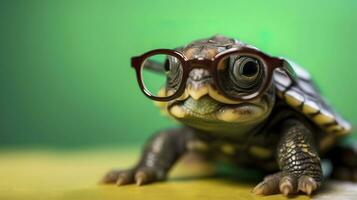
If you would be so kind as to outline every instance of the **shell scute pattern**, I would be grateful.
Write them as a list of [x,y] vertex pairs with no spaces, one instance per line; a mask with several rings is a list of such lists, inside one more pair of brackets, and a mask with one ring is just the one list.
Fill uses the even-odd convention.
[[288,61],[297,74],[297,81],[292,81],[289,77],[283,70],[277,69],[274,73],[274,82],[277,92],[278,96],[286,102],[290,106],[302,113],[316,124],[325,131],[329,133],[333,133],[339,135],[343,135],[347,134],[351,132],[351,126],[348,122],[341,118],[339,114],[334,111],[328,104],[325,99],[321,96],[319,90],[315,85],[312,80],[310,74],[306,70],[294,63],[290,61]]

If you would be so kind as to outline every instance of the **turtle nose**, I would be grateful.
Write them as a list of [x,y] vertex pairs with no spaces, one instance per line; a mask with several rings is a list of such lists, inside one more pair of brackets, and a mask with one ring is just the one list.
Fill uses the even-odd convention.
[[210,74],[208,70],[204,69],[194,69],[190,72],[189,76],[189,80],[190,79],[193,81],[200,81],[206,79],[210,77]]
[[208,71],[204,69],[194,69],[190,72],[189,77],[187,83],[187,89],[188,93],[193,99],[197,100],[209,93],[208,92],[209,85],[211,84],[211,77],[209,71]]

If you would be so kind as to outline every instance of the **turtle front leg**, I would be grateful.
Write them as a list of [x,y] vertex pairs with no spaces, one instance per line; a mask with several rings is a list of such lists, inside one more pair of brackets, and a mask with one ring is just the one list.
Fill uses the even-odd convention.
[[174,129],[160,132],[157,134],[150,140],[146,144],[140,159],[138,163],[133,167],[129,169],[123,170],[112,170],[107,173],[102,179],[102,183],[122,185],[134,183],[141,185],[157,181],[161,181],[165,179],[168,172],[178,158],[183,155],[186,150],[186,144],[191,135],[190,131],[185,128],[181,128],[179,129]]
[[277,161],[281,171],[275,174],[267,176],[264,180],[255,187],[253,191],[256,194],[266,195],[280,193],[284,195],[295,194],[300,191],[309,195],[321,185],[322,179],[322,173],[320,161],[314,141],[312,131],[305,125],[301,122],[295,119],[287,119],[282,125],[282,136],[278,145],[277,152]]

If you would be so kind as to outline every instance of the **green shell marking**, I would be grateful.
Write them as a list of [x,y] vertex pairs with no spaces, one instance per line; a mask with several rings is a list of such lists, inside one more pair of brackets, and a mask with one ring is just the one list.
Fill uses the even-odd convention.
[[286,72],[280,69],[275,70],[274,75],[274,83],[277,91],[277,95],[287,103],[287,104],[303,114],[324,130],[329,133],[333,133],[339,135],[345,135],[351,133],[351,125],[345,120],[329,106],[326,100],[321,96],[319,91],[313,82],[310,75],[306,70],[294,63],[290,61],[288,61],[297,74],[297,81],[292,81],[286,73]]

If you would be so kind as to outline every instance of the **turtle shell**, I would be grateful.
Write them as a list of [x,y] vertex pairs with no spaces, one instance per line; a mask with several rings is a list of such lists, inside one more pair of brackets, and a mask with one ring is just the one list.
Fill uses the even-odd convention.
[[290,106],[303,114],[319,127],[326,132],[331,133],[338,135],[345,135],[351,132],[351,125],[345,120],[336,112],[332,108],[327,102],[320,94],[319,90],[313,82],[309,73],[304,69],[298,65],[293,62],[286,60],[287,64],[288,64],[295,70],[297,77],[294,81],[288,76],[284,70],[279,69],[275,70],[273,77],[277,93],[278,96]]

